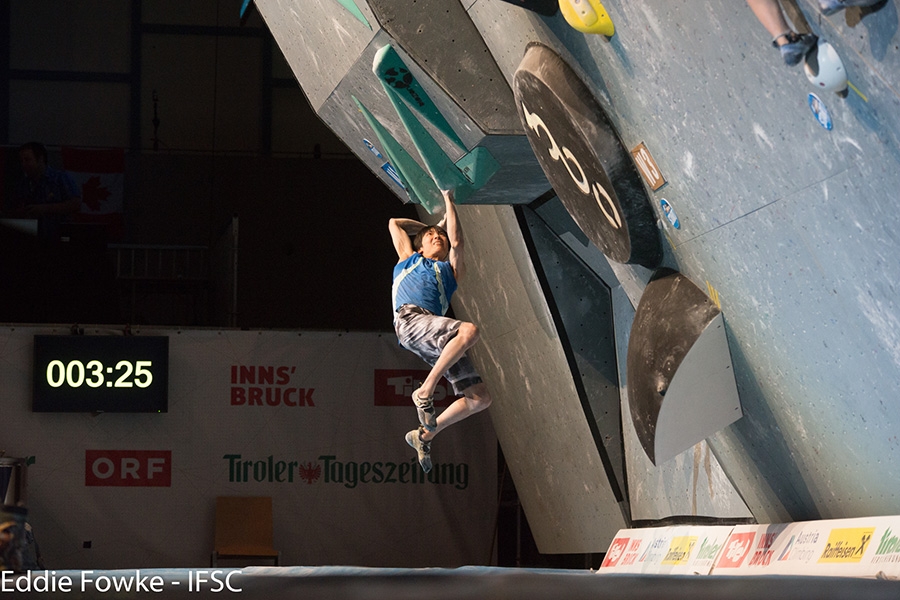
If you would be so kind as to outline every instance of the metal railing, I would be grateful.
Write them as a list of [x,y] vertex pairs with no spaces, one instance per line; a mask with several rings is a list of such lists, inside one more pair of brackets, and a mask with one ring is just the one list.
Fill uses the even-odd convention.
[[114,254],[116,280],[127,280],[168,282],[189,281],[201,282],[209,279],[209,251],[207,247],[200,246],[153,245],[109,244],[109,248]]

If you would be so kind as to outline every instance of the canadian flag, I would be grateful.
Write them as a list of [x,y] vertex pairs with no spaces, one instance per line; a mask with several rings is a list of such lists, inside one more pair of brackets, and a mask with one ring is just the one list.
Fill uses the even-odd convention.
[[79,222],[101,223],[106,225],[110,240],[121,240],[124,236],[124,197],[125,153],[123,148],[89,149],[62,147],[61,152],[64,167],[72,176],[82,193],[82,204],[80,212],[74,219]]

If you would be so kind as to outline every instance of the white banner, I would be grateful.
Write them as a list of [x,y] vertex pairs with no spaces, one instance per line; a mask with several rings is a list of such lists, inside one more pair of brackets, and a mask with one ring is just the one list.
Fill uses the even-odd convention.
[[733,528],[729,526],[673,526],[650,529],[628,529],[619,531],[612,542],[600,567],[600,572],[669,574],[693,574],[704,575],[709,574],[727,539]]
[[900,577],[900,516],[883,516],[851,519],[813,521],[774,525],[739,526],[734,529],[723,553],[712,572],[716,575],[810,575],[876,577]]
[[[208,565],[213,543],[215,497],[220,496],[272,496],[276,549],[281,551],[284,565],[453,566],[490,563],[497,506],[496,439],[486,412],[443,431],[433,444],[434,470],[425,477],[403,435],[418,424],[410,398],[414,380],[425,377],[425,364],[399,347],[393,335],[371,333],[145,330],[137,334],[169,337],[169,397],[167,413],[34,413],[31,409],[33,335],[69,333],[47,327],[14,327],[0,332],[0,379],[3,383],[3,449],[7,456],[34,457],[28,472],[28,515],[48,569],[164,567],[200,567]],[[86,334],[114,334],[118,332],[89,330]]]
[[900,577],[900,516],[878,516],[872,517],[773,524],[727,526],[685,526],[620,530],[610,545],[598,573],[706,574],[739,576],[758,575],[803,575],[894,578]]

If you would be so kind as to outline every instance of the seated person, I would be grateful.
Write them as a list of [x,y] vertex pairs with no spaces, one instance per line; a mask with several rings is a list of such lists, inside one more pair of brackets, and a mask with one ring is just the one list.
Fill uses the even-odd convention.
[[81,193],[72,177],[64,171],[50,167],[47,163],[47,150],[41,143],[29,142],[19,147],[19,157],[24,177],[15,190],[10,206],[5,215],[9,217],[38,219],[38,238],[44,242],[58,241],[60,224],[79,211],[81,203]]

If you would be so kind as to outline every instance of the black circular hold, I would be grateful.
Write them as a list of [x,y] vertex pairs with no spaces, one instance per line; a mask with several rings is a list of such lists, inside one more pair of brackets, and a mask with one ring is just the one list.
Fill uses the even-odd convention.
[[624,146],[606,114],[590,90],[558,54],[542,44],[533,43],[528,48],[514,76],[514,93],[519,116],[538,161],[560,200],[585,234],[605,255],[616,262],[638,264],[653,269],[662,261],[662,248],[654,214],[639,174],[630,153]]

